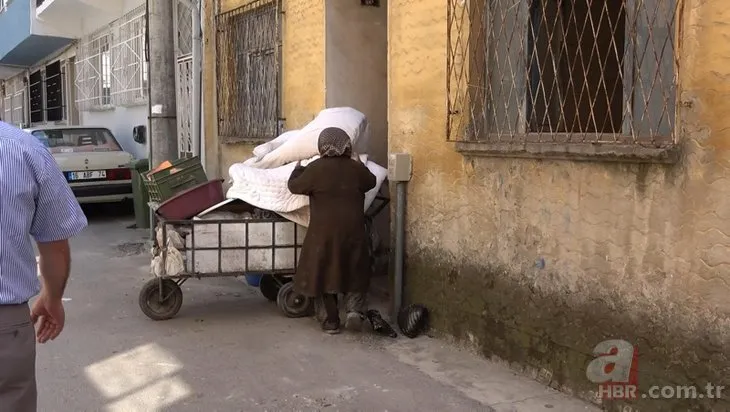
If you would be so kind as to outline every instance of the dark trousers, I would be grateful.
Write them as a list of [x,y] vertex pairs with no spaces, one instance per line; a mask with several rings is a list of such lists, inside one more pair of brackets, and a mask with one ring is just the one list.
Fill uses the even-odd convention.
[[0,411],[25,412],[37,412],[37,395],[35,365],[36,350],[35,343],[35,330],[30,317],[30,311],[27,304],[20,305],[0,305]]
[[339,317],[338,298],[337,294],[324,294],[322,297],[322,302],[325,310],[326,318],[325,320],[328,322],[339,322]]
[[[333,320],[339,319],[339,304],[338,295],[334,294],[327,294],[315,300],[315,307],[316,319],[320,321],[330,318]],[[348,293],[344,295],[344,304],[346,313],[357,313],[364,315],[368,308],[367,294],[363,293]]]

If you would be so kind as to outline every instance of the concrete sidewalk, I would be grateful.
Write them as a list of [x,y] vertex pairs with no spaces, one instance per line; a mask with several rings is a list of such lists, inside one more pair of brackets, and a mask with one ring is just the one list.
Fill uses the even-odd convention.
[[60,339],[38,348],[39,411],[61,412],[98,411],[373,411],[593,411],[597,408],[559,393],[506,368],[456,349],[436,339],[383,338],[368,334],[324,335],[311,319],[287,319],[257,291],[234,279],[191,280],[184,285],[184,305],[177,318],[162,322],[151,321],[142,314],[137,305],[137,293],[149,274],[149,256],[139,248],[146,232],[126,229],[132,220],[125,218],[95,219],[85,234],[74,242],[73,276],[67,295],[67,327]]

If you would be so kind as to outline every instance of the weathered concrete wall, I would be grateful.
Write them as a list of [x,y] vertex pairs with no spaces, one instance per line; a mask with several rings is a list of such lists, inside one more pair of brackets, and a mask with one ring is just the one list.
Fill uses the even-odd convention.
[[362,111],[368,118],[371,136],[368,152],[370,159],[382,165],[387,164],[387,4],[384,0],[380,7],[363,7],[358,1],[347,1],[327,0],[326,8],[326,107],[350,106]]
[[[324,106],[325,93],[324,54],[325,41],[324,24],[324,2],[305,0],[283,0],[283,58],[282,65],[283,77],[282,108],[286,130],[300,127],[311,121]],[[249,143],[226,144],[219,143],[217,128],[216,97],[217,84],[216,73],[216,57],[215,28],[216,1],[205,1],[204,12],[205,21],[204,38],[204,65],[203,72],[204,108],[206,152],[206,164],[208,175],[226,178],[231,164],[242,161],[250,157],[254,145]],[[221,5],[218,12],[222,13],[245,5],[252,0],[219,0]]]
[[[729,10],[724,0],[686,0],[679,19],[680,99],[678,134],[683,153],[681,162],[674,166],[495,158],[465,158],[446,142],[446,6],[443,0],[391,0],[389,16],[389,150],[413,153],[414,175],[408,189],[406,299],[427,304],[432,309],[434,329],[468,342],[488,356],[496,356],[537,374],[555,386],[589,398],[597,387],[587,380],[585,370],[595,344],[609,338],[624,339],[638,345],[640,391],[646,391],[650,385],[723,383],[730,371],[730,318],[730,75]],[[686,410],[693,405],[712,405],[712,399],[689,401],[638,400],[641,410]],[[717,403],[714,410],[730,410],[728,403]]]

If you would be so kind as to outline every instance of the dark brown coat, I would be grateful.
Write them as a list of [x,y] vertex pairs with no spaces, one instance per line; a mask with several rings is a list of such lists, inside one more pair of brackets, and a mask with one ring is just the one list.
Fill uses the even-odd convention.
[[327,293],[367,292],[371,275],[371,264],[368,245],[369,239],[365,225],[364,194],[376,186],[376,178],[363,163],[348,157],[323,157],[304,167],[299,166],[293,171],[288,183],[289,190],[295,194],[309,195],[310,201],[310,223],[304,240],[294,281],[297,292],[312,297]]

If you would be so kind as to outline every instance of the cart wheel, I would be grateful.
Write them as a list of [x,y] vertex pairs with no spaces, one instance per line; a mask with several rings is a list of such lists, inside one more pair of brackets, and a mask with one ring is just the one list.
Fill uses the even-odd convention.
[[293,288],[294,284],[292,281],[281,286],[277,298],[277,304],[287,317],[294,318],[299,318],[309,316],[313,307],[313,300],[295,292]]
[[274,276],[275,275],[269,275],[267,276],[263,276],[260,281],[259,288],[263,296],[270,301],[276,302],[281,287],[280,284]]
[[[139,305],[143,313],[150,318],[157,321],[170,319],[176,315],[182,306],[183,296],[180,286],[174,281],[170,279],[152,279],[145,284],[139,294]],[[164,301],[160,300],[160,285],[162,285]]]

